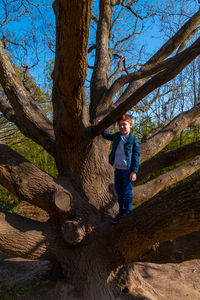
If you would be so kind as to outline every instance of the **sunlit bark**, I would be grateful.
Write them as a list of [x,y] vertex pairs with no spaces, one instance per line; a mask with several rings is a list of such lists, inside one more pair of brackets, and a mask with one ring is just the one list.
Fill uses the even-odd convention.
[[142,185],[138,186],[134,189],[134,201],[133,199],[134,204],[137,204],[148,200],[154,196],[161,191],[191,175],[200,169],[200,156],[198,155],[193,159],[186,164],[182,165],[181,166],[163,174]]
[[190,144],[188,144],[175,150],[168,151],[145,162],[141,165],[137,176],[137,184],[145,180],[150,176],[157,171],[167,167],[169,167],[189,159],[199,154],[200,152],[200,141],[198,141]]

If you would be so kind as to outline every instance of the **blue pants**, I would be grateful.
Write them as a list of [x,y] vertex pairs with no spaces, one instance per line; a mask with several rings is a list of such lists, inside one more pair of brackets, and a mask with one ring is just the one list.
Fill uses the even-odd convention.
[[119,209],[119,214],[123,216],[127,214],[131,211],[132,207],[133,193],[132,189],[133,187],[133,183],[134,182],[130,181],[130,171],[128,170],[115,169],[115,189],[118,197]]

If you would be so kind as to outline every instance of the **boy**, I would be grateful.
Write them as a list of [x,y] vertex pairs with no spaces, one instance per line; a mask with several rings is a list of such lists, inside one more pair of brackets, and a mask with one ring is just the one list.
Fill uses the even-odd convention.
[[133,195],[132,188],[133,184],[136,179],[139,166],[140,148],[140,144],[138,140],[132,135],[130,131],[132,126],[132,116],[128,114],[124,114],[118,121],[119,131],[113,134],[108,133],[106,130],[101,134],[104,138],[113,142],[111,152],[109,156],[109,163],[115,167],[115,187],[118,198],[119,208],[119,212],[116,217],[112,220],[112,224],[118,222],[122,217],[126,215],[131,211],[132,207],[132,203]]

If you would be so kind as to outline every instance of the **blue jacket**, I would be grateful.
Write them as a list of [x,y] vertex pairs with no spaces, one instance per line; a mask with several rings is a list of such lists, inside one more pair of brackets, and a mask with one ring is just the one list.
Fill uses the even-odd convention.
[[[124,145],[124,150],[127,162],[128,167],[130,168],[130,172],[136,172],[137,174],[139,167],[140,148],[140,144],[138,140],[130,133],[129,137],[127,141]],[[119,132],[112,134],[109,133],[105,130],[102,134],[103,138],[104,138],[113,142],[111,152],[109,156],[109,162],[112,166],[114,164],[115,158],[115,154],[116,150],[121,138],[121,133]]]

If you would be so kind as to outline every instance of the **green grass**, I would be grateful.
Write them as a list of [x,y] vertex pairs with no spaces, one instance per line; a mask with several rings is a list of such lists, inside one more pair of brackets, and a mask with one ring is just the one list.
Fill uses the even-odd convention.
[[33,283],[28,284],[24,286],[24,285],[18,283],[12,282],[8,285],[6,286],[0,285],[0,299],[3,300],[9,300],[13,299],[14,296],[19,296],[30,295],[37,289],[49,283],[49,280],[45,279],[40,279],[42,280],[33,281]]

